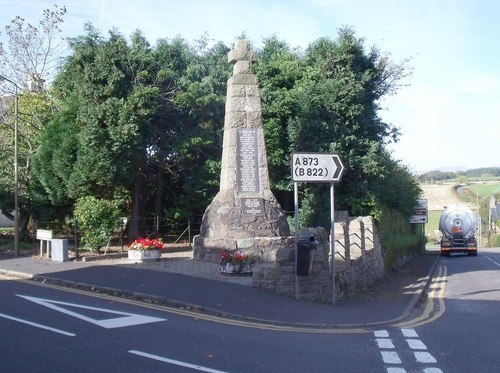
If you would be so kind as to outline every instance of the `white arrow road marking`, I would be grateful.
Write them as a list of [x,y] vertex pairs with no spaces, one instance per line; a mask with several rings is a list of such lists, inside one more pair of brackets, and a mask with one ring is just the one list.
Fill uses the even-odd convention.
[[[58,301],[33,297],[16,294],[17,296],[55,310],[80,319],[108,329],[112,328],[116,328],[149,323],[163,321],[167,320],[165,319],[129,313],[113,310],[87,306],[83,305]],[[120,317],[111,318],[98,320],[59,306],[57,305],[68,306],[83,309],[97,311],[110,314],[121,315]]]
[[147,353],[135,350],[130,350],[127,352],[137,355],[152,359],[163,362],[196,370],[209,373],[228,373],[226,372],[209,368],[180,361],[167,358]]
[[39,328],[57,333],[68,336],[76,336],[76,334],[68,332],[58,329],[47,326],[18,318],[4,314],[0,314],[0,317],[32,326]]

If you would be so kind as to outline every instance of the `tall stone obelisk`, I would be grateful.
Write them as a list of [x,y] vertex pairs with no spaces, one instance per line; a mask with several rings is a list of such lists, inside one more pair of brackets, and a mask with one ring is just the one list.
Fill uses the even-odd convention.
[[264,255],[265,248],[273,238],[289,236],[289,227],[283,211],[270,189],[260,96],[257,77],[252,73],[252,61],[255,61],[255,54],[250,48],[249,40],[238,40],[233,49],[228,55],[228,62],[233,63],[233,76],[228,80],[225,113],[220,185],[220,190],[205,212],[199,235],[193,239],[194,258],[218,262],[220,249],[236,249]]

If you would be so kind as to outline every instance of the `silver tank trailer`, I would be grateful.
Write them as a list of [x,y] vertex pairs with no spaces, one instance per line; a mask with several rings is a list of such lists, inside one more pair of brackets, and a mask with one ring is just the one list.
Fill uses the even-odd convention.
[[466,206],[457,204],[447,207],[440,216],[439,227],[443,235],[441,243],[441,253],[446,254],[452,252],[467,252],[471,255],[477,255],[476,241],[474,235],[476,228],[476,217],[470,208]]

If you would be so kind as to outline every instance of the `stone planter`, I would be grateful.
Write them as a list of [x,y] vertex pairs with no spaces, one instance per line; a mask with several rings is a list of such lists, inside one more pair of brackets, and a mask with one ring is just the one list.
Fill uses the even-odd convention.
[[159,250],[142,250],[144,251],[136,250],[130,250],[129,248],[128,253],[128,259],[138,261],[156,261],[160,259],[161,255],[161,251]]
[[219,266],[219,270],[221,274],[230,275],[251,275],[253,272],[254,263],[241,263],[237,264],[231,263],[220,263]]

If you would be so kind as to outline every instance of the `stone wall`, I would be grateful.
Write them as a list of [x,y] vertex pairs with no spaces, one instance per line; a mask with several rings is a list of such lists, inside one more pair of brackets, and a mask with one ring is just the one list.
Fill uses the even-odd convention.
[[[325,303],[332,301],[332,284],[329,237],[324,228],[309,228],[308,233],[314,236],[319,244],[313,255],[313,262],[312,273],[307,276],[297,276],[297,285],[295,281],[295,237],[289,237],[282,241],[284,245],[276,249],[275,263],[262,262],[254,269],[253,280],[254,287],[275,292],[287,296],[296,297],[300,300]],[[335,243],[335,270],[336,300],[346,298],[367,287],[384,275],[384,264],[376,226],[371,217],[361,217],[336,224],[334,229]]]

